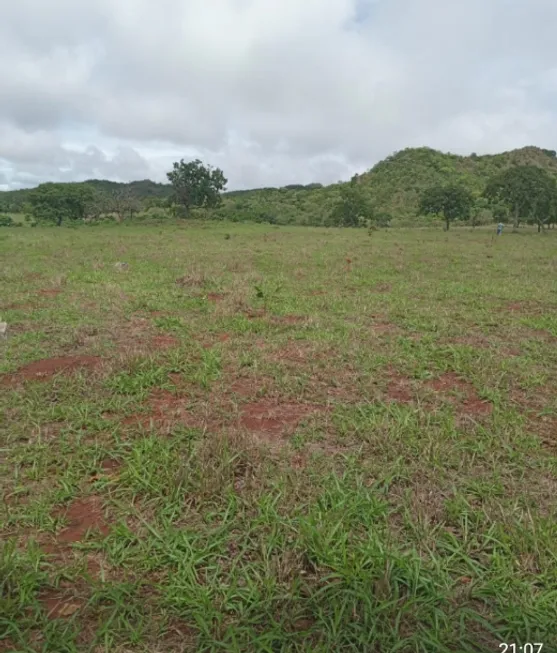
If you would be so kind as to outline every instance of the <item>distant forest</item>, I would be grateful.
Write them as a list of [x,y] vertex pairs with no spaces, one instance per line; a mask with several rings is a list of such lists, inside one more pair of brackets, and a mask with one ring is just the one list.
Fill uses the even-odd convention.
[[[475,202],[475,215],[482,215],[482,221],[489,221],[496,217],[484,201],[483,193],[490,180],[503,171],[516,166],[534,166],[541,168],[553,178],[557,179],[557,159],[555,150],[528,147],[494,155],[480,155],[460,156],[423,147],[403,150],[392,155],[350,181],[325,186],[319,183],[223,192],[220,205],[203,210],[195,210],[191,216],[223,220],[267,222],[282,224],[323,225],[335,211],[348,186],[357,187],[362,200],[372,207],[374,216],[382,224],[415,224],[417,220],[425,221],[429,218],[420,215],[420,200],[425,190],[435,186],[458,185],[471,193]],[[139,217],[152,215],[160,217],[171,205],[173,190],[171,185],[146,180],[123,183],[104,180],[91,180],[67,185],[74,187],[87,186],[99,203],[108,198],[126,197],[128,202],[134,202],[131,214]],[[26,213],[33,189],[21,190],[0,192],[0,213],[8,214]],[[114,213],[115,209],[110,207],[109,212]]]

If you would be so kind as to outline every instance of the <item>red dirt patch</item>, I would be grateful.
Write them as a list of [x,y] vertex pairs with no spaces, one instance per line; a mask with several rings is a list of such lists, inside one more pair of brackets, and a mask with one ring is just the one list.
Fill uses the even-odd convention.
[[410,379],[398,373],[394,370],[390,370],[389,374],[390,378],[387,388],[387,393],[389,400],[399,403],[411,403],[413,399],[412,389]]
[[263,400],[251,403],[244,407],[240,417],[240,425],[252,433],[265,438],[273,438],[290,435],[294,432],[298,425],[304,418],[317,411],[320,407],[303,404],[276,404]]
[[545,311],[544,305],[534,300],[528,300],[520,302],[511,302],[506,305],[506,310],[510,312],[517,313],[532,315],[540,315],[547,311]]
[[108,472],[116,471],[120,468],[121,464],[120,462],[114,459],[110,458],[106,458],[101,462],[100,466],[103,471]]
[[54,297],[59,295],[62,291],[61,289],[43,289],[38,291],[38,294],[42,296],[47,296]]
[[376,321],[372,324],[372,328],[375,333],[380,334],[397,333],[401,330],[395,325],[387,321]]
[[75,597],[69,597],[59,590],[46,590],[39,595],[39,600],[48,618],[53,619],[68,618],[75,614],[82,606],[82,603],[76,601]]
[[217,335],[216,340],[207,340],[201,341],[203,348],[208,349],[212,348],[216,343],[226,343],[231,339],[231,335],[225,332]]
[[34,310],[36,307],[36,305],[29,303],[14,303],[9,305],[3,306],[4,310]]
[[315,354],[310,344],[306,342],[289,341],[287,345],[273,354],[272,359],[280,362],[284,361],[299,364],[307,363]]
[[181,424],[190,428],[196,428],[202,426],[202,421],[193,415],[190,410],[188,400],[182,397],[178,397],[166,390],[158,390],[153,392],[146,405],[152,410],[147,414],[139,414],[130,416],[121,421],[123,425],[139,425],[149,429],[152,423],[158,428],[168,429],[177,424]]
[[237,378],[229,387],[232,393],[240,397],[255,397],[258,393],[267,388],[272,384],[272,380],[264,377],[243,377],[241,378]]
[[[472,384],[460,378],[454,372],[448,372],[433,380],[428,382],[426,385],[437,392],[444,394],[462,412],[474,415],[487,415],[491,413],[493,409],[492,404],[479,398]],[[462,395],[461,399],[454,395],[456,393]]]
[[213,293],[208,293],[206,297],[208,301],[216,302],[221,301],[225,299],[226,295],[222,293],[217,293],[211,292]]
[[253,319],[262,318],[266,315],[266,313],[265,309],[246,309],[245,314],[249,319]]
[[13,375],[7,376],[8,380],[45,380],[59,373],[67,373],[86,368],[90,369],[96,367],[101,364],[102,358],[91,356],[68,356],[66,357],[53,358],[36,361],[21,368]]
[[57,542],[66,544],[83,541],[89,531],[99,531],[105,537],[109,531],[109,527],[104,517],[102,509],[102,503],[98,497],[92,496],[84,499],[78,499],[73,501],[64,514],[65,519],[69,522],[68,526],[59,533],[57,537]]
[[156,349],[166,349],[178,346],[180,342],[175,337],[167,335],[161,335],[157,336],[154,336],[151,341],[152,347]]
[[272,322],[278,324],[287,324],[291,325],[294,324],[298,324],[306,321],[306,316],[294,315],[286,315],[282,316],[273,316],[271,319]]

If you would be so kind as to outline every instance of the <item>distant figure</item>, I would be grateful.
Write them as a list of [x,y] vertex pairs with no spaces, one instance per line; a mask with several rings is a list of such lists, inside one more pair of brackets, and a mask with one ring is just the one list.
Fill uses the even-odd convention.
[[497,236],[501,235],[503,231],[504,225],[503,223],[498,223],[497,228]]

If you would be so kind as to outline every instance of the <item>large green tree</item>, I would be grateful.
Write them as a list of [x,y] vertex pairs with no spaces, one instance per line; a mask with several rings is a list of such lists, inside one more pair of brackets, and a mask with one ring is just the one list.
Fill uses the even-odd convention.
[[330,212],[327,223],[334,226],[351,227],[357,227],[373,221],[374,217],[374,208],[362,191],[358,184],[356,175],[349,183],[341,186],[339,199]]
[[221,198],[220,194],[226,187],[227,181],[222,170],[205,165],[198,159],[187,163],[183,159],[179,162],[174,162],[172,171],[166,174],[173,188],[174,201],[181,209],[182,213],[187,216],[192,208],[215,208],[220,204]]
[[536,223],[539,231],[543,229],[545,225],[551,222],[557,208],[557,187],[555,178],[542,168],[531,165],[508,168],[490,179],[483,194],[490,202],[505,206],[508,212],[512,215],[515,230],[522,220]]
[[82,221],[86,216],[88,207],[94,194],[91,188],[85,184],[63,183],[43,183],[32,191],[29,198],[32,217],[38,222],[52,223],[58,226],[67,221]]
[[474,205],[474,198],[469,190],[459,185],[449,185],[447,186],[434,186],[426,189],[421,196],[419,210],[421,215],[442,215],[446,222],[446,229],[449,230],[451,221],[459,219],[464,220],[469,218],[472,209]]

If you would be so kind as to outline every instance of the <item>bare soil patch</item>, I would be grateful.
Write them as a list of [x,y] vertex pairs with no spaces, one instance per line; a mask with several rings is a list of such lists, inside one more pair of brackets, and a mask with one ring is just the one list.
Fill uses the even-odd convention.
[[179,345],[179,340],[173,336],[167,335],[160,335],[152,337],[151,344],[154,349],[168,349]]
[[21,368],[14,375],[6,375],[4,378],[4,383],[9,383],[14,381],[35,380],[46,380],[60,373],[69,373],[77,371],[81,369],[91,369],[99,366],[103,362],[100,357],[80,355],[82,356],[71,356],[52,358],[35,361]]
[[206,295],[207,300],[212,302],[216,302],[223,301],[226,297],[226,295],[222,293],[211,292]]
[[411,380],[393,369],[389,369],[389,382],[387,388],[387,396],[390,401],[404,404],[413,402],[413,397]]
[[42,289],[38,291],[38,295],[50,297],[55,297],[59,295],[62,291],[61,289]]
[[168,391],[164,390],[155,390],[147,402],[149,410],[148,414],[142,413],[129,416],[122,421],[122,425],[139,425],[145,428],[149,428],[153,424],[157,429],[169,430],[175,425],[180,424],[190,428],[195,428],[203,426],[203,420],[196,416],[191,412],[188,399],[183,397],[179,397]]
[[36,306],[35,304],[27,303],[13,303],[3,307],[3,310],[33,310],[37,307]]
[[230,391],[235,395],[244,398],[254,397],[259,393],[268,389],[273,385],[273,380],[267,377],[255,377],[240,377],[235,379],[229,387]]
[[271,318],[271,322],[277,324],[284,324],[291,325],[303,323],[307,320],[306,316],[297,315],[289,314],[291,315],[278,316],[274,316]]
[[379,319],[373,322],[371,326],[372,330],[377,334],[381,335],[386,334],[397,334],[401,332],[399,327],[388,321]]
[[492,404],[481,399],[477,394],[475,389],[472,384],[460,378],[454,372],[448,372],[429,382],[425,385],[433,390],[440,393],[450,400],[459,411],[471,415],[490,415],[493,409]]
[[305,404],[283,403],[278,404],[269,400],[262,400],[245,405],[241,413],[239,422],[241,427],[258,437],[271,440],[282,437],[286,437],[292,434],[303,419],[314,413],[323,409],[323,407]]
[[103,471],[108,472],[112,472],[116,471],[121,467],[121,463],[117,460],[110,458],[106,458],[101,462],[100,466]]
[[265,317],[266,313],[265,309],[246,309],[244,312],[246,316],[249,319],[254,319],[261,318]]
[[59,590],[44,590],[39,596],[39,601],[49,619],[55,619],[68,618],[75,614],[83,606],[82,602],[77,600],[75,596],[71,596],[66,592]]
[[101,499],[94,495],[81,499],[77,499],[72,502],[65,511],[60,509],[53,516],[63,518],[68,522],[67,526],[54,537],[42,544],[43,552],[52,557],[59,565],[66,566],[71,563],[72,557],[81,561],[91,576],[98,576],[101,568],[98,557],[93,554],[82,554],[72,549],[71,545],[84,540],[89,533],[100,534],[103,538],[108,535],[110,527],[104,515]]
[[316,354],[309,343],[291,341],[286,345],[274,353],[271,358],[278,362],[284,362],[284,361],[297,364],[305,364],[312,358],[312,354]]
[[546,306],[538,301],[532,300],[519,301],[511,302],[505,306],[506,310],[512,313],[518,313],[531,316],[534,315],[541,315],[554,309],[552,307]]
[[98,531],[105,537],[109,531],[109,527],[104,517],[103,513],[101,500],[98,497],[92,496],[84,499],[77,499],[70,504],[64,515],[65,519],[69,522],[67,527],[60,532],[57,537],[57,543],[69,544],[82,541],[89,531]]
[[203,348],[208,349],[212,348],[215,344],[220,343],[225,343],[231,340],[231,334],[227,333],[220,333],[210,339],[202,340],[201,341]]

